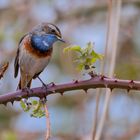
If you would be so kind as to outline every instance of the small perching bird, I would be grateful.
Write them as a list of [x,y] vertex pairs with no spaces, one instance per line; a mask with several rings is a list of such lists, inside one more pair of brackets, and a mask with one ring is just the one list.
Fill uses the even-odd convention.
[[18,70],[20,69],[20,80],[18,85],[18,89],[30,88],[32,80],[33,79],[37,78],[39,75],[45,68],[48,64],[50,60],[52,53],[53,49],[53,45],[56,41],[60,41],[64,42],[62,38],[61,33],[58,27],[52,24],[48,23],[43,23],[39,25],[38,25],[32,29],[29,33],[25,34],[21,39],[19,43],[17,52],[14,65],[15,69],[15,72],[14,77],[16,78],[18,74]]

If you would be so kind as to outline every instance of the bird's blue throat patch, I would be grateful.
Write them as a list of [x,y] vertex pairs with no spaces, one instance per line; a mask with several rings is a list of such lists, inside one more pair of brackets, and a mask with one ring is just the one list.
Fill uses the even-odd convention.
[[31,40],[32,47],[40,51],[41,52],[45,52],[49,50],[53,47],[53,44],[59,39],[55,36],[57,35],[50,34],[47,34],[43,35],[32,35]]

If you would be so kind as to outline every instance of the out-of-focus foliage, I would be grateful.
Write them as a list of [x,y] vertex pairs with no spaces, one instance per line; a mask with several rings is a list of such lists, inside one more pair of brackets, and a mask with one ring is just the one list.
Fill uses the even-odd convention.
[[16,134],[12,131],[6,131],[2,132],[2,133],[0,137],[2,140],[17,140],[17,138]]

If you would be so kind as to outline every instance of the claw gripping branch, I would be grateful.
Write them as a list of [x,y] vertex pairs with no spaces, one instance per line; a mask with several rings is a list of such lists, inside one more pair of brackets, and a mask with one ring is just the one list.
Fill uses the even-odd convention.
[[56,86],[50,85],[48,85],[47,90],[46,92],[46,88],[40,87],[30,89],[33,91],[29,94],[24,91],[25,90],[21,90],[14,92],[8,93],[1,95],[0,96],[0,104],[4,104],[5,105],[9,102],[11,102],[13,104],[14,101],[19,101],[23,98],[37,97],[42,98],[45,96],[43,95],[47,96],[51,94],[60,93],[64,93],[65,91],[76,90],[82,89],[83,90],[87,91],[87,89],[96,88],[110,88],[111,90],[115,88],[124,89],[128,90],[126,91],[133,90],[140,90],[140,81],[127,80],[117,79],[106,77],[102,75],[97,75],[91,78],[91,79],[79,81],[64,84],[54,85]]

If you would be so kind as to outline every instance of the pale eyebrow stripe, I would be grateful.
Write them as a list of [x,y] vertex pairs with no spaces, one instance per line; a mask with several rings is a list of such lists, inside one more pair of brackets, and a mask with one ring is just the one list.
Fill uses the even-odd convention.
[[57,31],[57,28],[56,27],[52,25],[48,25],[49,27]]

